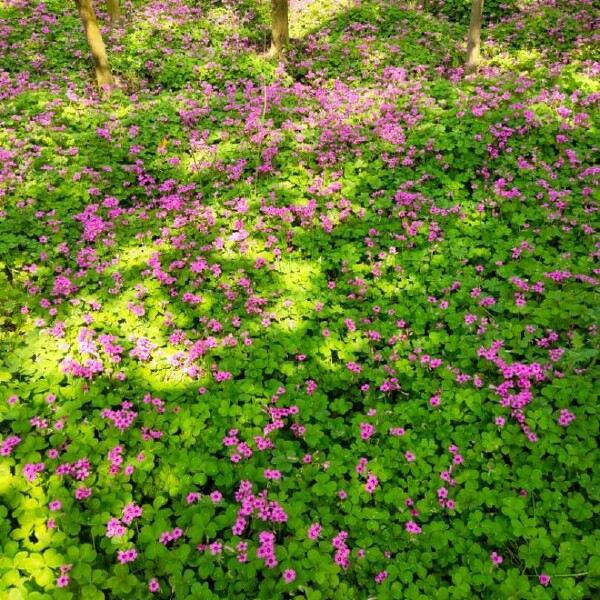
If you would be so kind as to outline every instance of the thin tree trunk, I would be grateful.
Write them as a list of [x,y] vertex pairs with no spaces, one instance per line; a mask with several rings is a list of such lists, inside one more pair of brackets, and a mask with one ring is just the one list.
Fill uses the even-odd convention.
[[275,55],[279,55],[282,51],[285,45],[289,43],[288,7],[288,0],[272,0],[272,33],[271,54]]
[[116,22],[120,19],[122,15],[120,7],[120,0],[106,0],[106,8],[112,22]]
[[473,0],[472,5],[470,25],[468,35],[467,57],[465,67],[466,73],[472,73],[477,70],[480,62],[481,32],[484,0]]
[[74,0],[85,31],[86,36],[91,52],[98,85],[102,90],[106,86],[111,89],[114,85],[114,80],[111,72],[105,47],[99,27],[91,4],[91,0]]

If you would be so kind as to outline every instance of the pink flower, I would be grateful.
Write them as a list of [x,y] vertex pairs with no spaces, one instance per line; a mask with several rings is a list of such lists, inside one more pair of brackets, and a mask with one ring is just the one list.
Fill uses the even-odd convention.
[[155,593],[159,591],[160,587],[158,581],[154,578],[149,581],[148,588],[150,592]]
[[367,493],[372,494],[377,486],[378,484],[378,480],[376,476],[371,472],[369,471],[368,475],[368,479],[365,485],[365,490],[366,488]]
[[222,495],[218,490],[216,491],[215,491],[210,494],[210,498],[213,503],[217,503],[221,501],[222,499]]
[[503,557],[495,552],[492,552],[490,556],[492,560],[493,564],[501,564],[503,561]]
[[52,511],[56,511],[61,509],[62,505],[60,501],[58,500],[54,500],[49,503],[49,509]]
[[265,565],[269,568],[274,568],[278,563],[277,559],[274,555],[270,555],[265,558]]
[[78,500],[82,500],[86,498],[89,498],[92,494],[92,489],[90,488],[81,487],[76,489],[75,494],[75,498]]
[[411,520],[407,522],[406,527],[407,532],[411,533],[412,534],[420,534],[422,531],[421,527]]
[[69,581],[69,576],[65,574],[61,574],[57,579],[56,582],[56,586],[60,588],[65,587],[68,585]]
[[197,501],[201,498],[200,494],[196,492],[191,492],[187,495],[186,499],[186,503],[190,504]]
[[382,583],[388,576],[388,575],[387,571],[382,571],[375,576],[375,582],[378,584]]
[[123,514],[122,521],[127,524],[131,523],[134,519],[142,515],[143,509],[133,503],[130,503],[123,508]]
[[315,523],[310,526],[308,530],[308,534],[307,534],[309,539],[314,540],[318,539],[319,536],[322,528],[320,524],[319,523]]
[[159,542],[165,545],[170,542],[172,538],[171,533],[167,530],[162,533],[159,538]]
[[137,552],[134,548],[124,551],[118,551],[118,560],[123,564],[134,561],[137,557]]
[[405,434],[405,430],[402,428],[390,428],[389,431],[389,435],[394,436],[402,436]]
[[125,535],[127,529],[122,525],[118,519],[112,517],[107,524],[106,536],[110,538],[115,536],[119,537]]
[[539,580],[540,584],[547,587],[550,581],[550,576],[544,573],[543,573],[539,575]]
[[575,419],[575,415],[571,413],[568,410],[564,409],[562,410],[561,411],[560,416],[558,420],[559,425],[566,427],[571,421]]
[[296,578],[296,572],[292,569],[288,569],[284,571],[283,576],[284,579],[286,583],[290,583],[294,581]]
[[360,433],[361,439],[365,441],[369,439],[375,432],[375,429],[371,424],[367,423],[361,423],[360,426]]
[[27,479],[31,482],[35,481],[36,477],[37,477],[37,473],[44,470],[44,463],[27,463],[23,468],[23,473],[26,479]]

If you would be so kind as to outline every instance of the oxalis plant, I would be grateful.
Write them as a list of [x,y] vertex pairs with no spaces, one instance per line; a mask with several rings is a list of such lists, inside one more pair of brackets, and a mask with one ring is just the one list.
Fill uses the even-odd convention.
[[93,8],[114,79],[110,95],[98,89],[91,67],[90,50],[74,2],[1,3],[0,158],[0,596],[9,600],[216,599],[589,599],[598,596],[597,363],[597,142],[598,59],[591,1],[485,3],[481,31],[481,59],[477,72],[464,73],[470,3],[289,2],[289,42],[279,57],[264,51],[271,25],[270,4],[243,1],[94,3]]

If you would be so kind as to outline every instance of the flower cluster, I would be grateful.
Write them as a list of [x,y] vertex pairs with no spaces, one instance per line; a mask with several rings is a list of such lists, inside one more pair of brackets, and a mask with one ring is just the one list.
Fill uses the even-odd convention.
[[360,435],[362,440],[366,441],[372,437],[375,432],[375,427],[372,425],[368,423],[360,423]]
[[122,519],[123,523],[129,524],[136,518],[140,517],[143,512],[142,508],[138,506],[133,503],[128,503],[123,509],[123,514]]
[[27,463],[23,468],[23,474],[26,479],[31,482],[35,481],[37,474],[41,472],[46,468],[43,462],[39,463]]
[[0,445],[0,456],[10,456],[14,448],[21,442],[21,438],[17,436],[10,436],[3,441]]
[[367,481],[365,485],[365,489],[369,494],[373,494],[379,482],[377,477],[371,472],[369,470]]
[[133,561],[138,557],[137,551],[133,548],[123,551],[118,551],[117,555],[118,559],[121,564],[125,564]]
[[60,575],[56,581],[56,586],[59,588],[66,587],[69,583],[69,576],[68,574],[72,567],[69,563],[68,565],[62,565],[60,568]]
[[562,409],[558,420],[558,424],[564,427],[568,426],[570,422],[571,422],[575,419],[575,415],[566,409]]
[[119,537],[124,536],[127,530],[117,518],[112,518],[108,521],[107,526],[106,537],[112,538],[113,537]]
[[406,524],[406,531],[412,534],[420,534],[422,531],[422,529],[418,524],[411,520],[409,520]]
[[136,412],[129,410],[133,405],[129,402],[124,401],[120,410],[105,409],[101,414],[102,418],[112,421],[115,427],[123,432],[130,427],[137,416]]
[[177,540],[183,536],[183,530],[177,527],[170,531],[165,531],[161,534],[159,538],[159,542],[165,545],[169,543]]
[[265,565],[269,568],[275,567],[278,563],[275,554],[275,533],[264,531],[259,534],[259,540],[260,544],[256,554],[257,558],[265,558]]
[[333,546],[336,550],[334,557],[335,563],[339,565],[344,569],[348,569],[350,565],[349,557],[350,555],[350,550],[346,544],[346,540],[348,536],[347,532],[341,531],[337,536],[333,538],[332,542]]
[[318,523],[314,523],[310,525],[310,526],[307,533],[307,537],[312,540],[316,540],[319,538],[322,528],[320,524]]

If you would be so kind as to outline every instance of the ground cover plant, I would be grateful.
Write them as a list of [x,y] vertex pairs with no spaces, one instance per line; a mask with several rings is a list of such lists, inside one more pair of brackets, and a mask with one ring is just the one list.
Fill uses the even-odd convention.
[[469,2],[290,1],[290,45],[282,58],[269,57],[269,3],[244,0],[138,0],[122,3],[123,19],[111,23],[102,4],[95,5],[117,86],[109,97],[97,91],[75,6],[58,0],[1,0],[0,13],[0,596],[16,599],[264,598],[347,599],[592,599],[599,594],[597,357],[598,284],[598,9],[592,0],[490,2],[482,36],[482,64],[477,74],[464,75]]

